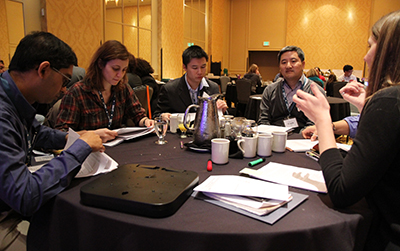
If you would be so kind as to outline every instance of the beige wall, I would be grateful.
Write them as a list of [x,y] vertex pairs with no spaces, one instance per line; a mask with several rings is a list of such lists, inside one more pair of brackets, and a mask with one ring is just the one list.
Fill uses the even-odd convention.
[[161,47],[163,51],[163,60],[162,64],[163,70],[163,78],[176,78],[181,77],[182,73],[182,60],[181,56],[184,49],[183,46],[184,33],[183,24],[183,1],[171,0],[163,0],[161,4],[162,13],[161,20]]
[[9,44],[8,29],[7,20],[6,7],[5,0],[0,0],[0,20],[4,20],[2,25],[0,25],[0,35],[1,33],[0,40],[0,57],[4,62],[6,67],[8,67],[9,63]]
[[78,58],[78,65],[86,69],[89,64],[91,58],[96,49],[99,47],[103,37],[103,26],[102,17],[103,1],[95,0],[72,0],[66,1],[50,0],[46,0],[46,14],[45,19],[47,23],[47,31],[52,33],[70,45],[75,52]]

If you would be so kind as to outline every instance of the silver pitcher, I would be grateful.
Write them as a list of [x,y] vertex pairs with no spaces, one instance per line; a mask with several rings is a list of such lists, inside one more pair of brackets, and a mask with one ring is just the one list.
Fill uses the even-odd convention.
[[[220,137],[219,119],[217,110],[216,101],[221,94],[215,94],[208,97],[198,97],[198,104],[193,104],[187,107],[184,117],[183,122],[184,127],[189,131],[193,133],[194,138],[193,143],[200,146],[206,143],[210,143],[211,139],[215,138]],[[191,108],[197,108],[194,125],[194,129],[187,126],[187,116]]]

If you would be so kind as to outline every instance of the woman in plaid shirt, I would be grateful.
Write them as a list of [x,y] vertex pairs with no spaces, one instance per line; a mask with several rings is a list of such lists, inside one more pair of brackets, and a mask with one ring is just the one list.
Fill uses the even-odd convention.
[[110,130],[123,127],[126,123],[127,119],[131,119],[137,126],[145,126],[150,127],[154,126],[154,121],[147,118],[145,112],[131,87],[127,83],[126,71],[129,63],[129,53],[125,46],[116,40],[111,40],[106,42],[95,52],[84,79],[70,87],[67,91],[61,102],[60,109],[55,128],[62,130],[66,130],[70,127],[76,131],[101,129],[96,132],[102,136],[108,136],[108,140],[112,139],[118,134]]

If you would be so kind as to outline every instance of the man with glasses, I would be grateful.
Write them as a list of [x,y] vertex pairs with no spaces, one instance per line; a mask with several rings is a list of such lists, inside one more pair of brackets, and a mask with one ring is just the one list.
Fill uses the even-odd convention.
[[92,151],[103,151],[102,138],[93,132],[80,133],[80,138],[59,156],[53,159],[36,172],[31,173],[28,169],[32,162],[32,149],[63,149],[66,142],[67,134],[41,125],[35,119],[36,110],[32,107],[32,103],[50,103],[56,98],[69,82],[76,56],[70,47],[52,34],[45,32],[36,32],[26,36],[21,40],[9,65],[9,70],[0,75],[0,231],[0,250],[26,250],[24,239],[15,227],[21,219],[20,215],[30,216],[38,210],[43,204],[66,188],[80,169],[82,163]]

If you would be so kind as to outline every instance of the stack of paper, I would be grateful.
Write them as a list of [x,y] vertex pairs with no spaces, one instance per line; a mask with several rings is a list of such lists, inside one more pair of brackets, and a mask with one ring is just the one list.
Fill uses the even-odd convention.
[[273,182],[304,189],[323,193],[327,193],[327,190],[325,182],[322,171],[320,171],[304,168],[281,164],[273,162],[268,163],[268,164],[257,170],[246,168],[242,169],[240,172],[263,180],[267,180]]
[[259,215],[265,215],[275,210],[289,202],[292,198],[288,190],[288,186],[276,184],[264,181],[249,178],[240,176],[228,175],[217,175],[215,176],[211,176],[201,184],[194,189],[194,191],[202,192],[205,195],[211,198],[250,212]]
[[[291,151],[298,152],[305,152],[310,150],[316,145],[320,142],[316,141],[312,141],[309,139],[288,139],[286,143],[286,148]],[[351,145],[342,144],[340,143],[336,143],[337,147],[340,149],[347,151],[349,151],[351,147]]]
[[154,132],[154,126],[153,128],[139,127],[127,127],[125,128],[115,129],[114,131],[118,132],[118,136],[113,140],[105,143],[103,145],[111,147],[119,144],[125,140],[129,140],[135,138],[143,136],[150,133]]
[[258,133],[263,134],[264,134],[275,132],[289,132],[293,130],[293,127],[286,127],[270,125],[260,125],[256,128],[258,129]]

